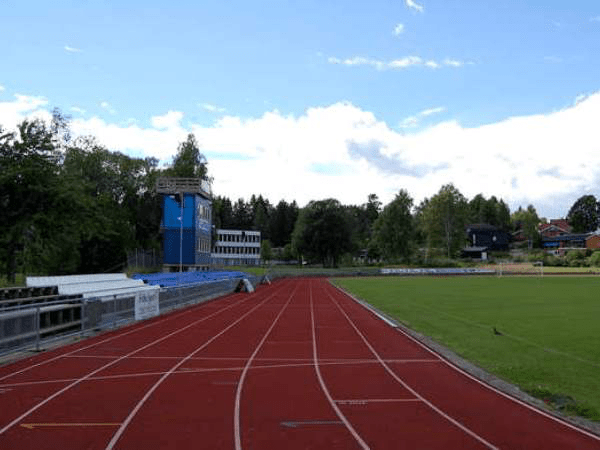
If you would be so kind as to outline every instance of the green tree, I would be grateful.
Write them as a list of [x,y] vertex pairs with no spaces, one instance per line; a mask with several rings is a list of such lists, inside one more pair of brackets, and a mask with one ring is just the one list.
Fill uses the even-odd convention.
[[352,249],[351,232],[348,217],[344,208],[335,198],[318,201],[311,201],[301,212],[296,224],[293,234],[293,246],[299,254],[311,260],[319,261],[326,267],[331,266],[336,267],[341,256]]
[[502,199],[498,200],[494,195],[488,200],[482,194],[478,194],[468,202],[468,223],[479,224],[487,224],[495,226],[507,232],[510,228],[510,211],[507,205]]
[[261,258],[264,264],[266,264],[270,261],[272,260],[273,256],[272,247],[270,241],[267,239],[265,239],[261,241]]
[[534,206],[530,204],[527,209],[523,209],[519,206],[518,210],[513,213],[511,217],[511,220],[516,231],[517,230],[522,229],[524,235],[528,242],[528,247],[531,249],[536,241],[539,240],[539,230],[538,228],[540,221]]
[[185,141],[179,144],[176,156],[174,157],[172,167],[165,172],[166,176],[197,178],[208,180],[208,176],[207,161],[205,157],[201,152],[198,144],[194,135],[190,133]]
[[292,235],[299,213],[299,209],[295,201],[288,204],[285,200],[281,200],[276,206],[272,212],[269,218],[270,239],[274,247],[283,247],[287,244],[291,243],[292,239]]
[[386,205],[374,224],[373,229],[373,241],[378,251],[387,261],[399,258],[405,259],[405,261],[409,259],[414,249],[413,245],[415,232],[411,210],[413,205],[413,201],[406,190],[400,190],[393,201]]
[[597,230],[599,224],[600,210],[600,204],[596,199],[594,195],[584,195],[579,198],[571,207],[567,216],[567,220],[572,227],[574,233],[584,233]]
[[456,254],[463,246],[465,242],[465,227],[467,216],[467,202],[465,198],[453,184],[442,185],[442,189],[428,201],[422,212],[422,218],[424,231],[430,248],[437,247],[441,247],[445,249],[449,259]]
[[54,225],[54,221],[61,217],[54,217],[50,224],[47,211],[52,212],[57,203],[61,189],[61,181],[59,175],[60,151],[60,132],[63,118],[56,111],[50,126],[40,120],[26,120],[19,124],[17,132],[7,132],[0,129],[0,242],[3,271],[9,280],[14,281],[17,270],[37,269],[38,262],[34,263],[32,257],[36,251],[41,251],[41,259],[50,258],[56,262],[57,255],[44,242],[44,227]]

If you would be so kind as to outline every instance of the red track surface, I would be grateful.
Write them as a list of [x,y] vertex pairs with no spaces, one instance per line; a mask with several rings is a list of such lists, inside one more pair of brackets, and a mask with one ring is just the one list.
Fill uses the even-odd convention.
[[491,389],[458,370],[426,348],[384,322],[323,280],[282,280],[251,294],[238,294],[106,334],[0,368],[0,449],[208,448],[247,449],[419,448],[600,449],[600,438],[555,419]]

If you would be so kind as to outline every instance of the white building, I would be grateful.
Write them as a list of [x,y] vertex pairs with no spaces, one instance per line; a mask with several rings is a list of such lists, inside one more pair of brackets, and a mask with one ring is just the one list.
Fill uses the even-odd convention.
[[212,264],[219,266],[244,265],[259,265],[261,258],[260,250],[261,244],[261,233],[256,231],[232,230],[216,229],[217,235],[212,254]]

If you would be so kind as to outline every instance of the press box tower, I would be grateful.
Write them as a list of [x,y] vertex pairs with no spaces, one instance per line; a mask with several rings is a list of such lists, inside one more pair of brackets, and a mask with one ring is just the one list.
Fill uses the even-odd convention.
[[208,181],[197,178],[185,178],[163,177],[157,180],[157,192],[163,195],[163,212],[161,226],[163,237],[163,243],[164,265],[166,270],[205,270],[209,268],[211,260],[212,212],[211,186]]

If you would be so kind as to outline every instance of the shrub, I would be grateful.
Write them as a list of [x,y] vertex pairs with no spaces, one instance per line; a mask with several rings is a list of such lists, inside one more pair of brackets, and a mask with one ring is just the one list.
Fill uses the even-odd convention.
[[568,252],[566,256],[566,260],[568,264],[568,266],[573,267],[582,267],[585,263],[585,251],[583,250],[572,250]]
[[593,252],[589,259],[590,266],[595,267],[600,267],[600,251]]

